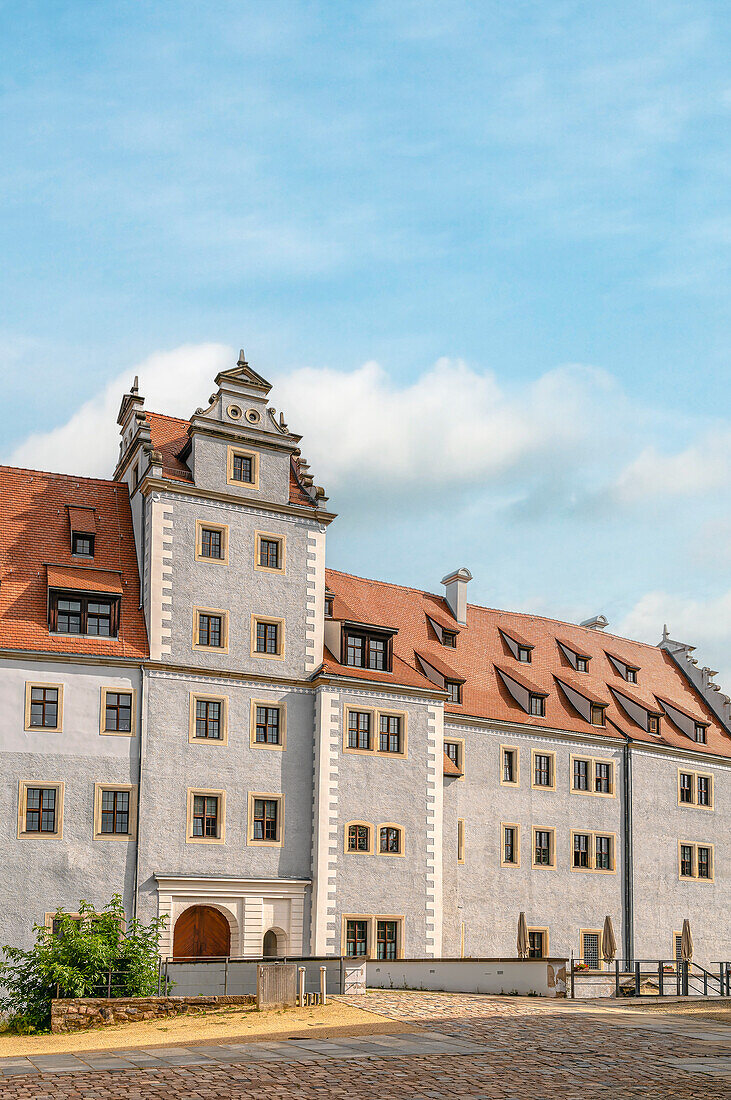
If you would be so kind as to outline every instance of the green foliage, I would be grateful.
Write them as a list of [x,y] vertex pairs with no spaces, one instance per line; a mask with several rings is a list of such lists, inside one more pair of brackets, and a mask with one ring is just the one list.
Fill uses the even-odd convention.
[[159,940],[166,917],[154,918],[148,926],[135,919],[125,927],[125,914],[121,896],[116,894],[101,913],[90,904],[82,900],[79,905],[80,920],[60,910],[55,919],[55,931],[40,925],[35,925],[36,943],[29,951],[5,945],[1,948],[3,959],[0,963],[0,1010],[7,1015],[8,1026],[23,1034],[46,1030],[50,1027],[52,998],[57,997],[124,996],[148,996],[157,993]]

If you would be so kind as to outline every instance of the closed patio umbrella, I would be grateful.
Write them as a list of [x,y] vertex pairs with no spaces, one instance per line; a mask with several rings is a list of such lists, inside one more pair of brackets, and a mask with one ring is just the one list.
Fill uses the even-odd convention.
[[681,959],[686,962],[691,962],[693,955],[693,942],[689,919],[684,919],[681,938]]
[[604,961],[609,964],[614,961],[617,950],[617,946],[613,928],[613,923],[610,915],[606,915],[603,927],[602,938],[602,953]]
[[527,958],[529,954],[529,942],[525,912],[520,912],[518,921],[517,944],[517,953],[519,958]]

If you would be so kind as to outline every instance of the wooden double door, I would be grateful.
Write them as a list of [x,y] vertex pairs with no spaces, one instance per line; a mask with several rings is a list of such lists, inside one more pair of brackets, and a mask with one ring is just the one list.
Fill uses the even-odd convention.
[[229,956],[230,952],[230,927],[225,917],[215,907],[204,905],[196,905],[185,910],[177,920],[174,931],[173,954],[176,958]]

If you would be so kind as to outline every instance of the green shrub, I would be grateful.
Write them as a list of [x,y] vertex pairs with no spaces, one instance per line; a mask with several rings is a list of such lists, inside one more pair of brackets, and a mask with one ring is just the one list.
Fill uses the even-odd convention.
[[80,920],[61,910],[56,914],[54,931],[42,925],[35,925],[36,943],[29,951],[4,945],[0,965],[0,1011],[6,1014],[9,1027],[21,1034],[49,1029],[51,1018],[51,1002],[54,997],[76,997],[107,996],[146,996],[157,992],[159,941],[166,917],[154,918],[147,926],[134,919],[125,927],[125,913],[121,896],[116,894],[101,912],[85,901],[79,903]]

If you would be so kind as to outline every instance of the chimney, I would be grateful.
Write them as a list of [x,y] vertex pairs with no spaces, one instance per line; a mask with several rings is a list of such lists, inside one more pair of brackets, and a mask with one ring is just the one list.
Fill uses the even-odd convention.
[[599,614],[581,622],[580,625],[591,629],[602,631],[609,625],[608,619],[604,615]]
[[472,575],[466,567],[462,567],[444,576],[441,583],[446,587],[445,597],[451,611],[457,622],[462,625],[466,625],[466,585],[472,579]]

